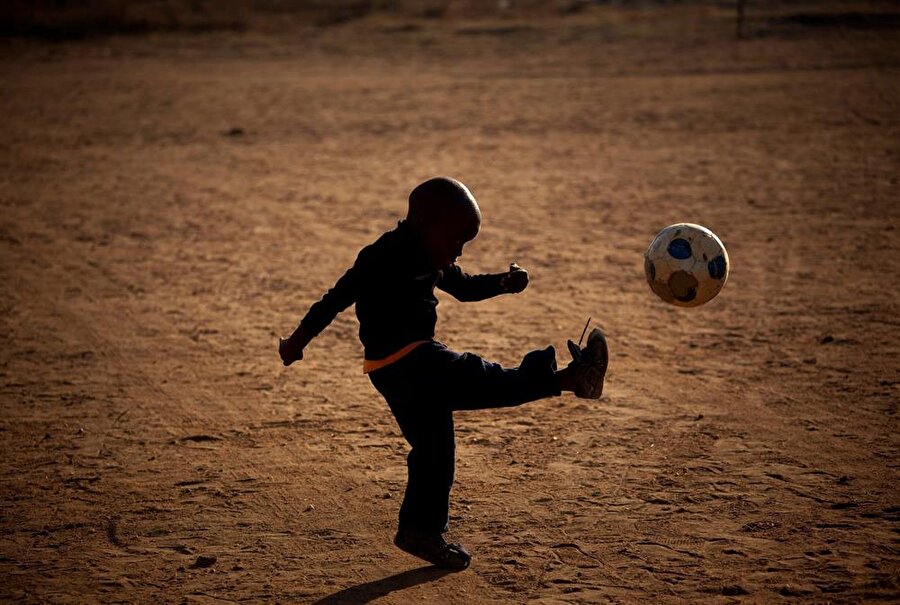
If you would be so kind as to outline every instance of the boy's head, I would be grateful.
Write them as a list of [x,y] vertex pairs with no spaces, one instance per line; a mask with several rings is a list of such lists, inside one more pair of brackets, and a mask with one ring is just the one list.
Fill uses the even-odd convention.
[[408,222],[422,237],[433,265],[437,269],[443,269],[455,262],[462,253],[464,244],[474,239],[480,230],[481,220],[481,213],[475,198],[465,186],[457,180],[446,177],[438,177],[427,180],[416,187],[409,196]]

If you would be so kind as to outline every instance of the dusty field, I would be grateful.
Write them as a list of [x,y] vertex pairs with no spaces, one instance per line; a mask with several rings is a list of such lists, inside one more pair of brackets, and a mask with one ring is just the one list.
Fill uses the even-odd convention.
[[[507,603],[859,603],[900,600],[900,441],[897,416],[900,391],[900,192],[900,48],[896,29],[791,28],[737,42],[727,15],[710,11],[596,12],[544,22],[392,21],[375,17],[337,27],[286,34],[155,35],[53,44],[4,43],[0,57],[0,306],[0,601],[59,603],[374,602]],[[532,284],[523,295],[467,305],[442,298],[439,339],[511,365],[532,348],[577,337],[588,314],[608,331],[614,354],[605,397],[595,404],[566,396],[509,410],[458,414],[458,478],[453,497],[453,533],[477,556],[470,571],[446,575],[422,566],[390,545],[405,478],[405,445],[385,405],[363,375],[353,312],[344,313],[309,349],[302,364],[282,369],[275,346],[364,246],[402,217],[409,188],[437,173],[466,181],[481,202],[486,226],[460,263],[471,271],[500,271],[513,259],[531,271]],[[707,224],[726,241],[734,269],[721,297],[700,310],[673,309],[654,299],[643,280],[641,253],[660,226],[683,220]]]

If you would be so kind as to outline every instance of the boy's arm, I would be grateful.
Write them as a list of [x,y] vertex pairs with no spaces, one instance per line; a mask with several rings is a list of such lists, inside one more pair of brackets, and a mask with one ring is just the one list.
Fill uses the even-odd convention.
[[464,272],[455,264],[444,270],[436,286],[461,301],[469,302],[482,300],[506,293],[519,293],[527,287],[528,281],[528,273],[513,262],[508,272],[498,274],[470,275]]
[[303,351],[310,341],[329,325],[337,315],[355,302],[358,296],[360,271],[357,263],[344,274],[331,289],[326,292],[320,300],[313,304],[298,326],[288,339],[279,339],[279,353],[285,366],[303,358]]

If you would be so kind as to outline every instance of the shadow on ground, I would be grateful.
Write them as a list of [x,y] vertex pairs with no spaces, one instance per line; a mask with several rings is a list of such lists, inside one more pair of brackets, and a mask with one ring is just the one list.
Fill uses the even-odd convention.
[[406,589],[421,584],[436,580],[454,571],[431,566],[425,566],[347,588],[316,601],[313,605],[365,604],[387,595],[392,592]]

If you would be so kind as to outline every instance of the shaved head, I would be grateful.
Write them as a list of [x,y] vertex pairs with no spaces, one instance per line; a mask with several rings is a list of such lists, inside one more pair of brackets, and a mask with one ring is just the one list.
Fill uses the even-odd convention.
[[457,180],[447,177],[437,177],[425,181],[417,186],[410,194],[407,219],[418,227],[426,227],[436,223],[453,222],[458,224],[463,223],[469,223],[475,226],[475,235],[481,221],[481,212],[474,197],[466,186]]

